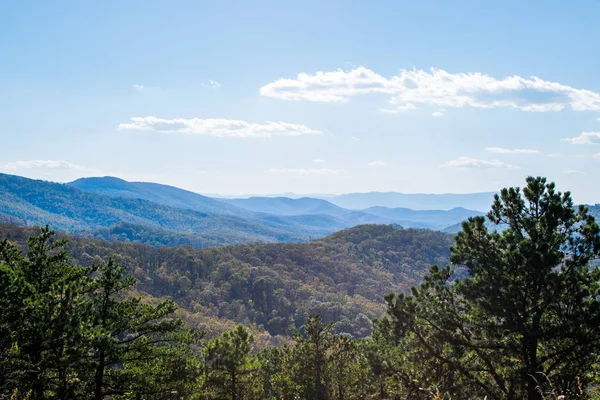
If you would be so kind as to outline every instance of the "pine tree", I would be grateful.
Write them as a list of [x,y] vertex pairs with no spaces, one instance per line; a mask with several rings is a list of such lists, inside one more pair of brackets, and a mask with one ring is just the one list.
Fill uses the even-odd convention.
[[5,336],[2,345],[8,365],[5,387],[9,388],[15,384],[23,393],[31,390],[32,399],[44,399],[48,392],[58,399],[72,398],[80,389],[80,382],[77,378],[77,373],[85,356],[82,338],[84,334],[87,305],[86,296],[90,289],[89,268],[79,268],[69,264],[64,240],[51,241],[53,233],[46,226],[39,235],[28,240],[28,251],[25,256],[5,239],[0,245],[1,263],[0,272],[2,301],[6,307],[0,325]]
[[249,374],[253,370],[249,356],[254,339],[253,335],[242,325],[237,325],[233,330],[226,332],[220,336],[208,342],[205,351],[205,391],[216,399],[222,399],[241,400],[247,397],[245,394],[247,390]]
[[495,199],[487,220],[499,229],[489,231],[483,217],[472,218],[465,222],[452,249],[451,261],[456,265],[466,265],[469,277],[456,280],[451,269],[434,267],[418,289],[414,288],[411,296],[396,295],[387,297],[388,311],[394,322],[396,331],[413,339],[412,344],[437,363],[436,368],[456,371],[464,391],[455,393],[455,399],[486,395],[490,399],[518,399],[541,400],[546,392],[553,390],[570,398],[583,397],[578,388],[589,383],[589,373],[600,358],[600,271],[589,262],[600,254],[600,229],[586,208],[574,206],[570,194],[557,192],[553,183],[546,183],[546,178],[529,178],[522,192],[519,188],[503,189]]
[[192,344],[200,337],[183,329],[181,320],[173,317],[176,307],[171,300],[162,301],[156,305],[145,304],[137,297],[123,298],[128,290],[136,283],[135,279],[125,277],[125,268],[111,261],[98,266],[99,276],[95,281],[96,287],[91,296],[91,306],[92,326],[89,337],[91,352],[90,368],[92,372],[90,392],[95,400],[99,400],[109,396],[123,396],[128,393],[143,394],[145,398],[151,398],[156,395],[165,399],[165,393],[173,393],[175,398],[179,398],[182,381],[195,381],[194,353],[190,352]]

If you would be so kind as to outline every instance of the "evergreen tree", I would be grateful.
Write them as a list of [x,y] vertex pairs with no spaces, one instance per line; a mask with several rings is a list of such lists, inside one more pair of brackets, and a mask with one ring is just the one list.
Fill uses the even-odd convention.
[[249,355],[251,350],[254,339],[253,335],[242,325],[237,325],[233,330],[226,332],[219,337],[208,342],[205,351],[205,365],[206,371],[205,390],[211,399],[221,399],[242,400],[246,398],[249,385],[249,375],[253,369]]
[[[138,297],[124,298],[126,291],[136,284],[135,279],[124,277],[125,269],[111,260],[99,266],[99,277],[95,280],[96,286],[91,296],[92,329],[90,335],[92,383],[90,390],[95,400],[117,396],[121,397],[131,393],[143,394],[145,398],[159,397],[166,398],[164,394],[173,394],[175,399],[181,396],[181,382],[187,380],[191,381],[195,380],[194,356],[189,347],[199,337],[182,329],[182,320],[171,317],[176,308],[172,300],[165,300],[156,305],[144,304]],[[182,355],[181,350],[189,354]]]
[[554,183],[546,183],[546,179],[529,177],[523,192],[518,188],[503,189],[495,199],[487,220],[499,228],[490,232],[483,217],[472,218],[465,222],[452,249],[452,263],[467,266],[468,278],[455,280],[451,268],[433,268],[419,289],[414,288],[411,296],[395,295],[387,297],[388,311],[395,324],[395,331],[412,339],[413,346],[436,362],[435,368],[443,372],[456,371],[461,387],[454,390],[454,398],[470,398],[486,396],[490,399],[520,399],[539,400],[552,390],[571,398],[584,397],[578,388],[587,386],[593,366],[600,361],[600,271],[589,262],[600,253],[599,227],[585,207],[575,207],[569,193],[556,192]]
[[121,398],[165,399],[186,397],[197,380],[198,365],[193,346],[201,337],[182,328],[182,321],[172,317],[175,307],[170,299],[154,305],[145,304],[138,298],[126,298],[135,281],[124,277],[124,268],[112,262],[87,269],[70,264],[63,240],[52,240],[53,232],[44,227],[39,236],[30,237],[26,255],[6,240],[0,242],[0,356],[0,398],[54,399]]
[[74,267],[67,262],[67,253],[64,248],[65,241],[50,241],[53,234],[46,226],[39,235],[28,240],[28,251],[25,256],[15,247],[6,240],[0,243],[1,264],[0,269],[0,279],[3,308],[0,325],[3,334],[2,349],[5,373],[2,382],[3,391],[18,388],[23,392],[31,391],[31,399],[42,399],[49,395],[59,399],[73,398],[79,391],[81,383],[77,378],[77,372],[81,367],[85,357],[83,341],[88,305],[85,297],[90,289],[89,268]]
[[317,400],[326,400],[329,395],[329,351],[334,342],[333,324],[324,324],[318,315],[314,315],[309,318],[304,327],[306,337],[296,336],[296,344],[293,351],[293,356],[295,364],[295,368],[291,370],[294,379],[297,383],[301,392],[301,398],[309,398]]
[[367,360],[361,344],[347,336],[341,335],[336,335],[332,346],[329,352],[330,366],[330,374],[331,398],[337,400],[344,400],[358,398],[366,398],[369,388],[368,376],[369,370]]

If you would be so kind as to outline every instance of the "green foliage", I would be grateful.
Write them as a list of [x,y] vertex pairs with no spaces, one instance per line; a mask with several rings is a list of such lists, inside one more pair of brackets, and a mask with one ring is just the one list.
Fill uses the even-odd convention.
[[[395,228],[391,226],[366,225],[345,230],[320,240],[309,243],[263,244],[228,246],[197,250],[185,247],[173,248],[156,248],[134,244],[101,242],[96,240],[68,237],[71,260],[78,265],[90,267],[110,259],[127,268],[127,274],[136,278],[139,282],[136,288],[140,295],[157,297],[170,296],[181,308],[190,325],[211,331],[216,334],[229,330],[232,326],[220,328],[215,320],[253,325],[259,330],[266,330],[272,335],[290,335],[301,327],[311,314],[318,314],[327,322],[333,322],[336,333],[346,333],[356,337],[367,337],[372,331],[371,319],[379,317],[386,311],[381,300],[385,294],[394,291],[408,291],[411,285],[419,283],[431,264],[448,262],[452,236],[433,231]],[[35,230],[0,224],[0,235],[22,244]]]
[[204,392],[210,399],[225,399],[240,400],[248,397],[251,385],[251,374],[253,366],[250,361],[249,356],[254,338],[252,334],[241,324],[231,331],[226,332],[219,337],[209,341],[205,349],[205,375]]
[[[220,214],[170,206],[136,198],[111,197],[81,191],[67,185],[29,179],[0,173],[0,216],[9,222],[31,225],[50,225],[59,230],[85,235],[108,238],[115,235],[130,240],[143,240],[147,237],[153,237],[156,241],[156,231],[161,231],[173,241],[203,247],[216,244],[305,240],[330,233],[331,230],[307,226],[282,218],[271,220],[248,219],[234,215]],[[122,232],[110,233],[115,229]],[[123,223],[125,228],[118,228]]]
[[195,378],[195,371],[192,345],[199,337],[182,329],[182,321],[171,317],[175,309],[173,301],[165,301],[155,305],[145,304],[138,298],[123,298],[124,292],[134,284],[133,279],[123,277],[124,269],[111,261],[106,264],[89,267],[78,267],[69,263],[63,240],[52,241],[53,232],[46,228],[38,235],[28,239],[26,256],[5,239],[0,244],[0,295],[3,311],[0,315],[0,398],[25,396],[32,399],[115,398],[138,397],[165,399],[165,393],[183,392]]
[[10,175],[0,174],[0,221],[27,226],[48,224],[57,229],[81,236],[162,246],[186,245],[199,248],[218,245],[263,242],[290,242],[305,241],[321,237],[344,228],[371,223],[399,224],[405,227],[440,229],[480,213],[471,210],[457,209],[446,211],[416,211],[405,209],[374,209],[363,211],[351,211],[336,206],[324,200],[314,199],[261,198],[232,200],[233,203],[258,203],[248,209],[240,208],[223,199],[214,199],[170,186],[140,182],[127,182],[113,177],[79,179],[66,185]]
[[[600,361],[600,271],[589,263],[600,254],[599,228],[585,207],[574,207],[569,193],[556,192],[554,184],[542,178],[527,178],[527,187],[522,191],[517,188],[504,189],[496,197],[487,219],[495,225],[503,224],[508,228],[501,232],[488,230],[482,217],[472,218],[463,224],[463,229],[457,236],[451,259],[454,264],[467,266],[469,277],[452,282],[451,268],[433,268],[419,288],[414,288],[411,296],[399,295],[387,297],[388,311],[393,321],[390,325],[404,349],[419,349],[411,358],[413,363],[423,362],[436,378],[437,385],[457,399],[488,396],[493,399],[543,399],[545,393],[556,392],[574,398],[585,398],[581,390],[590,384],[594,365]],[[414,376],[422,382],[424,376],[418,373]]]
[[[196,250],[188,247],[160,248],[71,237],[68,254],[63,239],[55,240],[47,228],[32,236],[33,230],[0,224],[0,274],[0,399],[92,399],[313,400],[398,399],[433,400],[453,399],[536,400],[597,399],[598,369],[600,362],[600,270],[596,265],[600,250],[600,229],[588,209],[574,206],[569,193],[561,194],[543,178],[528,178],[526,189],[506,188],[496,197],[487,221],[479,216],[465,221],[449,253],[450,236],[429,231],[370,225],[346,230],[311,243],[245,245]],[[207,343],[194,327],[203,326],[201,321],[216,324]],[[371,323],[370,319],[381,315],[384,307],[378,301],[387,291],[400,292],[386,295],[387,314]],[[454,266],[433,266],[425,273],[425,266],[450,262]],[[294,333],[293,340],[271,335]],[[250,326],[233,325],[232,319]]]

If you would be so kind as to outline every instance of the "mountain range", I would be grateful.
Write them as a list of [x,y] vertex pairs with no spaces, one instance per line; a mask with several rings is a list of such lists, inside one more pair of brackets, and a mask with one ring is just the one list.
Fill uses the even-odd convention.
[[[471,216],[484,214],[482,212],[461,207],[451,207],[463,202],[473,205],[486,199],[491,204],[491,194],[453,195],[410,195],[398,193],[372,193],[343,195],[327,200],[319,198],[257,197],[238,199],[213,198],[171,186],[147,182],[130,182],[114,177],[85,178],[64,184],[31,179],[0,173],[0,220],[21,225],[49,225],[55,229],[84,236],[162,245],[189,245],[194,247],[255,242],[294,242],[312,240],[349,227],[364,224],[393,224],[408,228],[443,230],[456,225]],[[438,211],[384,206],[391,204],[419,203],[439,205]],[[362,209],[354,209],[359,204],[370,205]]]
[[328,194],[318,194],[302,195],[294,193],[289,193],[265,195],[228,196],[220,195],[209,195],[211,197],[229,200],[256,198],[284,198],[295,199],[306,198],[321,199],[344,209],[359,210],[377,206],[392,208],[409,208],[415,210],[448,210],[454,208],[465,208],[484,212],[488,211],[495,192],[485,192],[461,194],[449,193],[444,194],[424,193],[409,194],[394,192],[366,192],[368,193]]

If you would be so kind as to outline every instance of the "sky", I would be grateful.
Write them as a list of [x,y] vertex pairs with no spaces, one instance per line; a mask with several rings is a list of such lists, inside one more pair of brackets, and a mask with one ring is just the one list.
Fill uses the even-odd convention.
[[559,190],[570,190],[577,202],[600,203],[600,56],[598,52],[600,1],[384,1],[322,0],[287,1],[265,0],[165,1],[51,1],[3,0],[0,4],[0,172],[62,182],[90,176],[116,176],[127,180],[159,182],[209,194],[334,193],[393,191],[408,193],[463,193],[499,190],[507,186],[522,186],[527,175],[542,175],[557,183]]

